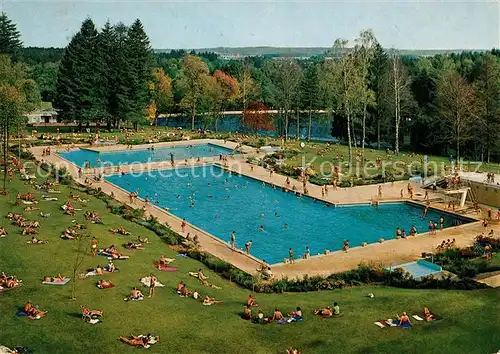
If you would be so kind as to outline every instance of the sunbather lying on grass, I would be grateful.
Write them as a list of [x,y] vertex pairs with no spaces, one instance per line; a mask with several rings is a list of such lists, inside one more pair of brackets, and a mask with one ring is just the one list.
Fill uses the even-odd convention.
[[43,281],[46,282],[63,282],[67,279],[64,277],[60,274],[54,277],[46,276],[45,276]]
[[1,227],[0,228],[0,237],[5,237],[7,236],[7,232],[6,232],[5,228]]
[[82,306],[82,314],[87,317],[91,318],[101,316],[103,315],[103,311],[101,310],[91,310],[87,307],[86,306]]
[[314,314],[317,315],[324,317],[329,317],[333,316],[333,312],[330,306],[327,307],[322,309],[316,310],[314,310]]
[[147,334],[146,336],[142,335],[136,336],[132,335],[128,338],[123,336],[120,336],[120,340],[130,345],[140,347],[148,348],[153,344],[157,343],[160,339],[157,335],[157,337],[150,335],[152,334]]
[[207,295],[204,299],[203,301],[203,305],[209,305],[223,303],[223,301],[216,300],[216,299],[211,297]]
[[136,250],[144,250],[143,244],[139,243],[136,243],[131,241],[127,243],[126,246],[127,249]]
[[400,317],[397,313],[396,316],[399,321],[398,327],[407,326],[411,326],[411,323],[409,318],[406,312],[403,312],[401,316]]
[[15,276],[7,276],[5,272],[2,272],[1,276],[0,277],[0,286],[11,289],[22,285],[22,281],[15,278]]
[[135,301],[139,300],[143,300],[144,296],[143,296],[142,292],[135,287],[134,287],[131,292],[129,296],[124,299],[126,301],[132,300]]
[[106,289],[114,287],[114,284],[111,282],[106,280],[102,280],[102,279],[98,281],[97,286],[98,288],[102,289]]
[[29,301],[24,305],[23,310],[23,312],[27,314],[29,318],[33,319],[37,319],[42,317],[46,315],[47,311],[43,311],[39,309]]
[[28,212],[31,211],[35,211],[40,210],[40,208],[29,206],[28,206],[24,208],[24,211]]
[[130,232],[126,231],[123,227],[120,227],[116,229],[109,229],[109,231],[115,234],[116,233],[123,235],[130,235]]
[[211,283],[206,280],[208,277],[204,275],[203,271],[202,269],[198,269],[200,270],[196,273],[197,272],[189,272],[188,274],[191,276],[198,278],[202,284],[208,287],[215,288],[215,289],[219,289],[221,288]]
[[37,234],[37,230],[35,228],[29,227],[27,227],[23,229],[23,234],[22,232],[23,237],[25,235],[30,235]]
[[42,240],[37,239],[34,235],[30,241],[27,241],[27,243],[32,244],[44,244],[48,243],[48,241]]

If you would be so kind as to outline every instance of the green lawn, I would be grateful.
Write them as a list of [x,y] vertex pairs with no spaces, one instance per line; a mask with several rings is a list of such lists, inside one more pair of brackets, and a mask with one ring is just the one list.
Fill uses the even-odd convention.
[[[296,306],[301,306],[305,313],[305,322],[286,325],[255,325],[239,318],[249,292],[219,277],[191,259],[176,259],[178,271],[173,273],[155,272],[159,279],[167,287],[158,289],[156,297],[139,302],[124,302],[123,298],[128,294],[133,286],[140,286],[138,279],[155,270],[151,262],[163,254],[174,259],[175,254],[151,232],[138,225],[106,212],[106,206],[102,201],[92,198],[88,204],[75,203],[75,207],[101,212],[105,225],[89,225],[90,234],[97,237],[101,246],[119,245],[140,235],[153,241],[144,251],[123,251],[131,256],[130,260],[114,262],[122,271],[104,277],[113,281],[117,285],[114,289],[100,290],[95,287],[97,276],[77,281],[77,300],[70,300],[71,284],[59,288],[41,285],[42,276],[60,273],[70,277],[75,259],[77,241],[62,241],[59,236],[73,219],[83,222],[82,211],[74,218],[62,214],[59,208],[70,193],[66,187],[59,187],[63,192],[57,202],[40,201],[39,207],[53,215],[47,219],[40,218],[37,212],[23,212],[27,219],[39,220],[42,224],[38,238],[49,240],[47,245],[28,245],[20,230],[4,217],[8,211],[20,213],[24,207],[14,206],[15,192],[34,191],[15,179],[12,183],[9,196],[0,196],[1,226],[6,226],[9,236],[0,240],[0,270],[17,275],[24,283],[23,287],[0,294],[0,344],[8,346],[22,345],[38,353],[125,353],[138,351],[118,341],[118,336],[151,332],[161,337],[161,342],[148,350],[152,353],[284,353],[285,347],[294,346],[308,353],[492,353],[500,349],[500,290],[491,289],[476,291],[413,290],[374,286],[322,292],[255,295],[261,307],[267,314],[277,306],[285,312],[294,310]],[[394,328],[379,329],[372,322],[384,318],[394,318],[396,312],[420,312],[425,305],[445,318],[435,323],[419,323],[409,330]],[[190,288],[224,301],[224,304],[205,307],[192,299],[180,298],[174,293],[174,287],[180,280],[185,281]],[[44,319],[36,320],[14,316],[16,312],[28,299],[50,313]],[[319,319],[311,314],[313,309],[331,304],[338,300],[345,317],[338,319]],[[105,311],[103,322],[94,326],[83,322],[80,316],[80,305]],[[213,283],[221,286],[222,290],[207,289],[186,273],[203,267]],[[107,262],[103,257],[93,258],[87,254],[81,270]],[[123,225],[133,236],[115,236],[106,230]],[[370,291],[376,295],[373,299],[365,297]]]

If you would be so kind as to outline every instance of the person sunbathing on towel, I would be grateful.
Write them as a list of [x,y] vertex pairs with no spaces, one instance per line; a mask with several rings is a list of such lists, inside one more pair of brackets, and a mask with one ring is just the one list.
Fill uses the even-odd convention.
[[35,211],[40,210],[39,208],[30,206],[28,206],[24,208],[24,211],[28,211],[27,212],[31,211]]
[[424,312],[425,320],[429,322],[434,320],[435,318],[435,316],[431,314],[428,308],[424,307]]
[[117,270],[116,267],[112,261],[111,259],[106,267],[106,270],[109,272],[115,272]]
[[103,311],[101,310],[89,310],[88,307],[84,306],[82,306],[82,313],[91,317],[97,316],[101,316],[103,315]]
[[281,312],[278,308],[276,308],[273,314],[273,318],[272,316],[271,321],[278,321],[282,319],[283,317],[282,313]]
[[62,236],[61,234],[61,239],[68,240],[68,239],[72,240],[76,238],[76,234],[75,231],[70,228],[67,228],[64,232]]
[[49,242],[46,241],[37,239],[34,235],[31,240],[32,241],[27,241],[27,243],[36,244],[44,244]]
[[291,317],[297,320],[298,319],[302,319],[302,311],[300,307],[298,307],[297,307],[295,312],[294,310],[294,312],[287,314]]
[[7,232],[6,232],[5,228],[1,227],[0,228],[0,237],[5,237],[7,236]]
[[145,348],[149,348],[149,344],[148,344],[152,338],[151,339],[151,334],[146,335],[148,336],[137,336],[131,335],[130,339],[122,336],[120,336],[120,340],[130,345],[135,346],[143,347]]
[[98,266],[94,269],[95,274],[98,275],[102,275],[103,273],[103,269],[100,265],[96,265]]
[[159,259],[159,264],[162,265],[168,265],[169,263],[164,255],[161,255]]
[[150,243],[148,239],[149,238],[142,238],[142,240],[140,236],[138,236],[137,239],[137,241],[141,243],[146,244]]
[[179,295],[180,294],[182,290],[185,286],[185,285],[182,281],[178,283],[176,287],[176,291]]
[[183,286],[179,293],[181,297],[188,297],[191,293],[186,286]]
[[319,315],[325,317],[329,317],[333,316],[333,312],[330,306],[319,310],[315,310],[314,313],[315,315]]
[[109,281],[104,280],[100,279],[97,285],[97,287],[101,289],[105,289],[114,287],[113,283]]
[[409,318],[406,313],[407,312],[403,312],[401,316],[400,317],[397,313],[396,316],[399,321],[399,322],[398,326],[400,327],[406,325],[411,325],[410,319]]
[[297,349],[291,348],[286,350],[287,354],[301,354],[301,352]]
[[248,297],[247,301],[247,305],[249,308],[258,306],[258,305],[255,300],[254,296],[251,293]]
[[29,301],[24,305],[23,310],[23,312],[27,314],[30,318],[39,318],[45,316],[45,313],[46,315],[47,311],[42,311],[35,306]]
[[109,231],[113,233],[117,233],[123,235],[130,235],[130,232],[126,231],[123,227],[119,227],[116,229],[109,229]]
[[144,248],[142,244],[129,241],[127,244],[126,248],[128,249],[143,250],[144,250]]
[[245,306],[243,312],[242,316],[241,317],[245,320],[250,320],[251,318],[251,308],[249,306]]
[[210,305],[214,304],[223,303],[223,301],[219,301],[214,298],[210,297],[208,295],[204,298],[203,303],[203,305]]
[[128,298],[125,299],[128,300],[142,300],[144,296],[143,296],[142,292],[135,287],[134,287],[131,292]]
[[27,227],[23,229],[23,234],[22,232],[23,237],[25,235],[30,235],[37,234],[37,230],[35,228],[29,227]]

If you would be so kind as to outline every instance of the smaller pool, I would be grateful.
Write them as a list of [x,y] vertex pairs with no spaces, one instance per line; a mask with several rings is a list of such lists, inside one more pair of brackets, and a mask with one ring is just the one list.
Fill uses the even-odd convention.
[[442,267],[440,266],[424,260],[419,260],[417,261],[404,264],[392,267],[392,271],[393,270],[400,268],[409,273],[416,279],[435,274],[442,272]]
[[175,145],[164,147],[156,147],[152,150],[145,148],[134,148],[130,150],[120,150],[105,152],[98,152],[86,149],[77,149],[69,151],[60,152],[59,155],[78,166],[84,166],[86,162],[90,163],[91,167],[110,166],[116,166],[124,164],[132,164],[154,162],[176,160],[182,160],[192,158],[214,157],[220,155],[227,155],[233,153],[233,150],[213,144],[193,144],[191,145]]

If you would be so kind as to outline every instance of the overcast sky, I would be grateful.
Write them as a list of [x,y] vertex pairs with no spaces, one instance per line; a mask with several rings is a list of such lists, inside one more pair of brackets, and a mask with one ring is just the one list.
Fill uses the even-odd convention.
[[150,38],[152,46],[157,49],[170,48],[232,47],[245,46],[287,46],[330,47],[336,38],[354,39],[361,30],[371,28],[382,45],[387,48],[392,47],[400,49],[488,49],[500,47],[500,1],[465,1],[411,1],[407,0],[389,1],[337,1],[333,0],[315,1],[306,0],[298,1],[188,1],[70,1],[64,0],[44,1],[2,0],[3,11],[18,25],[25,46],[64,47],[76,32],[86,17],[91,17],[99,28],[109,19],[113,24],[120,21],[130,25],[137,17],[141,20]]

